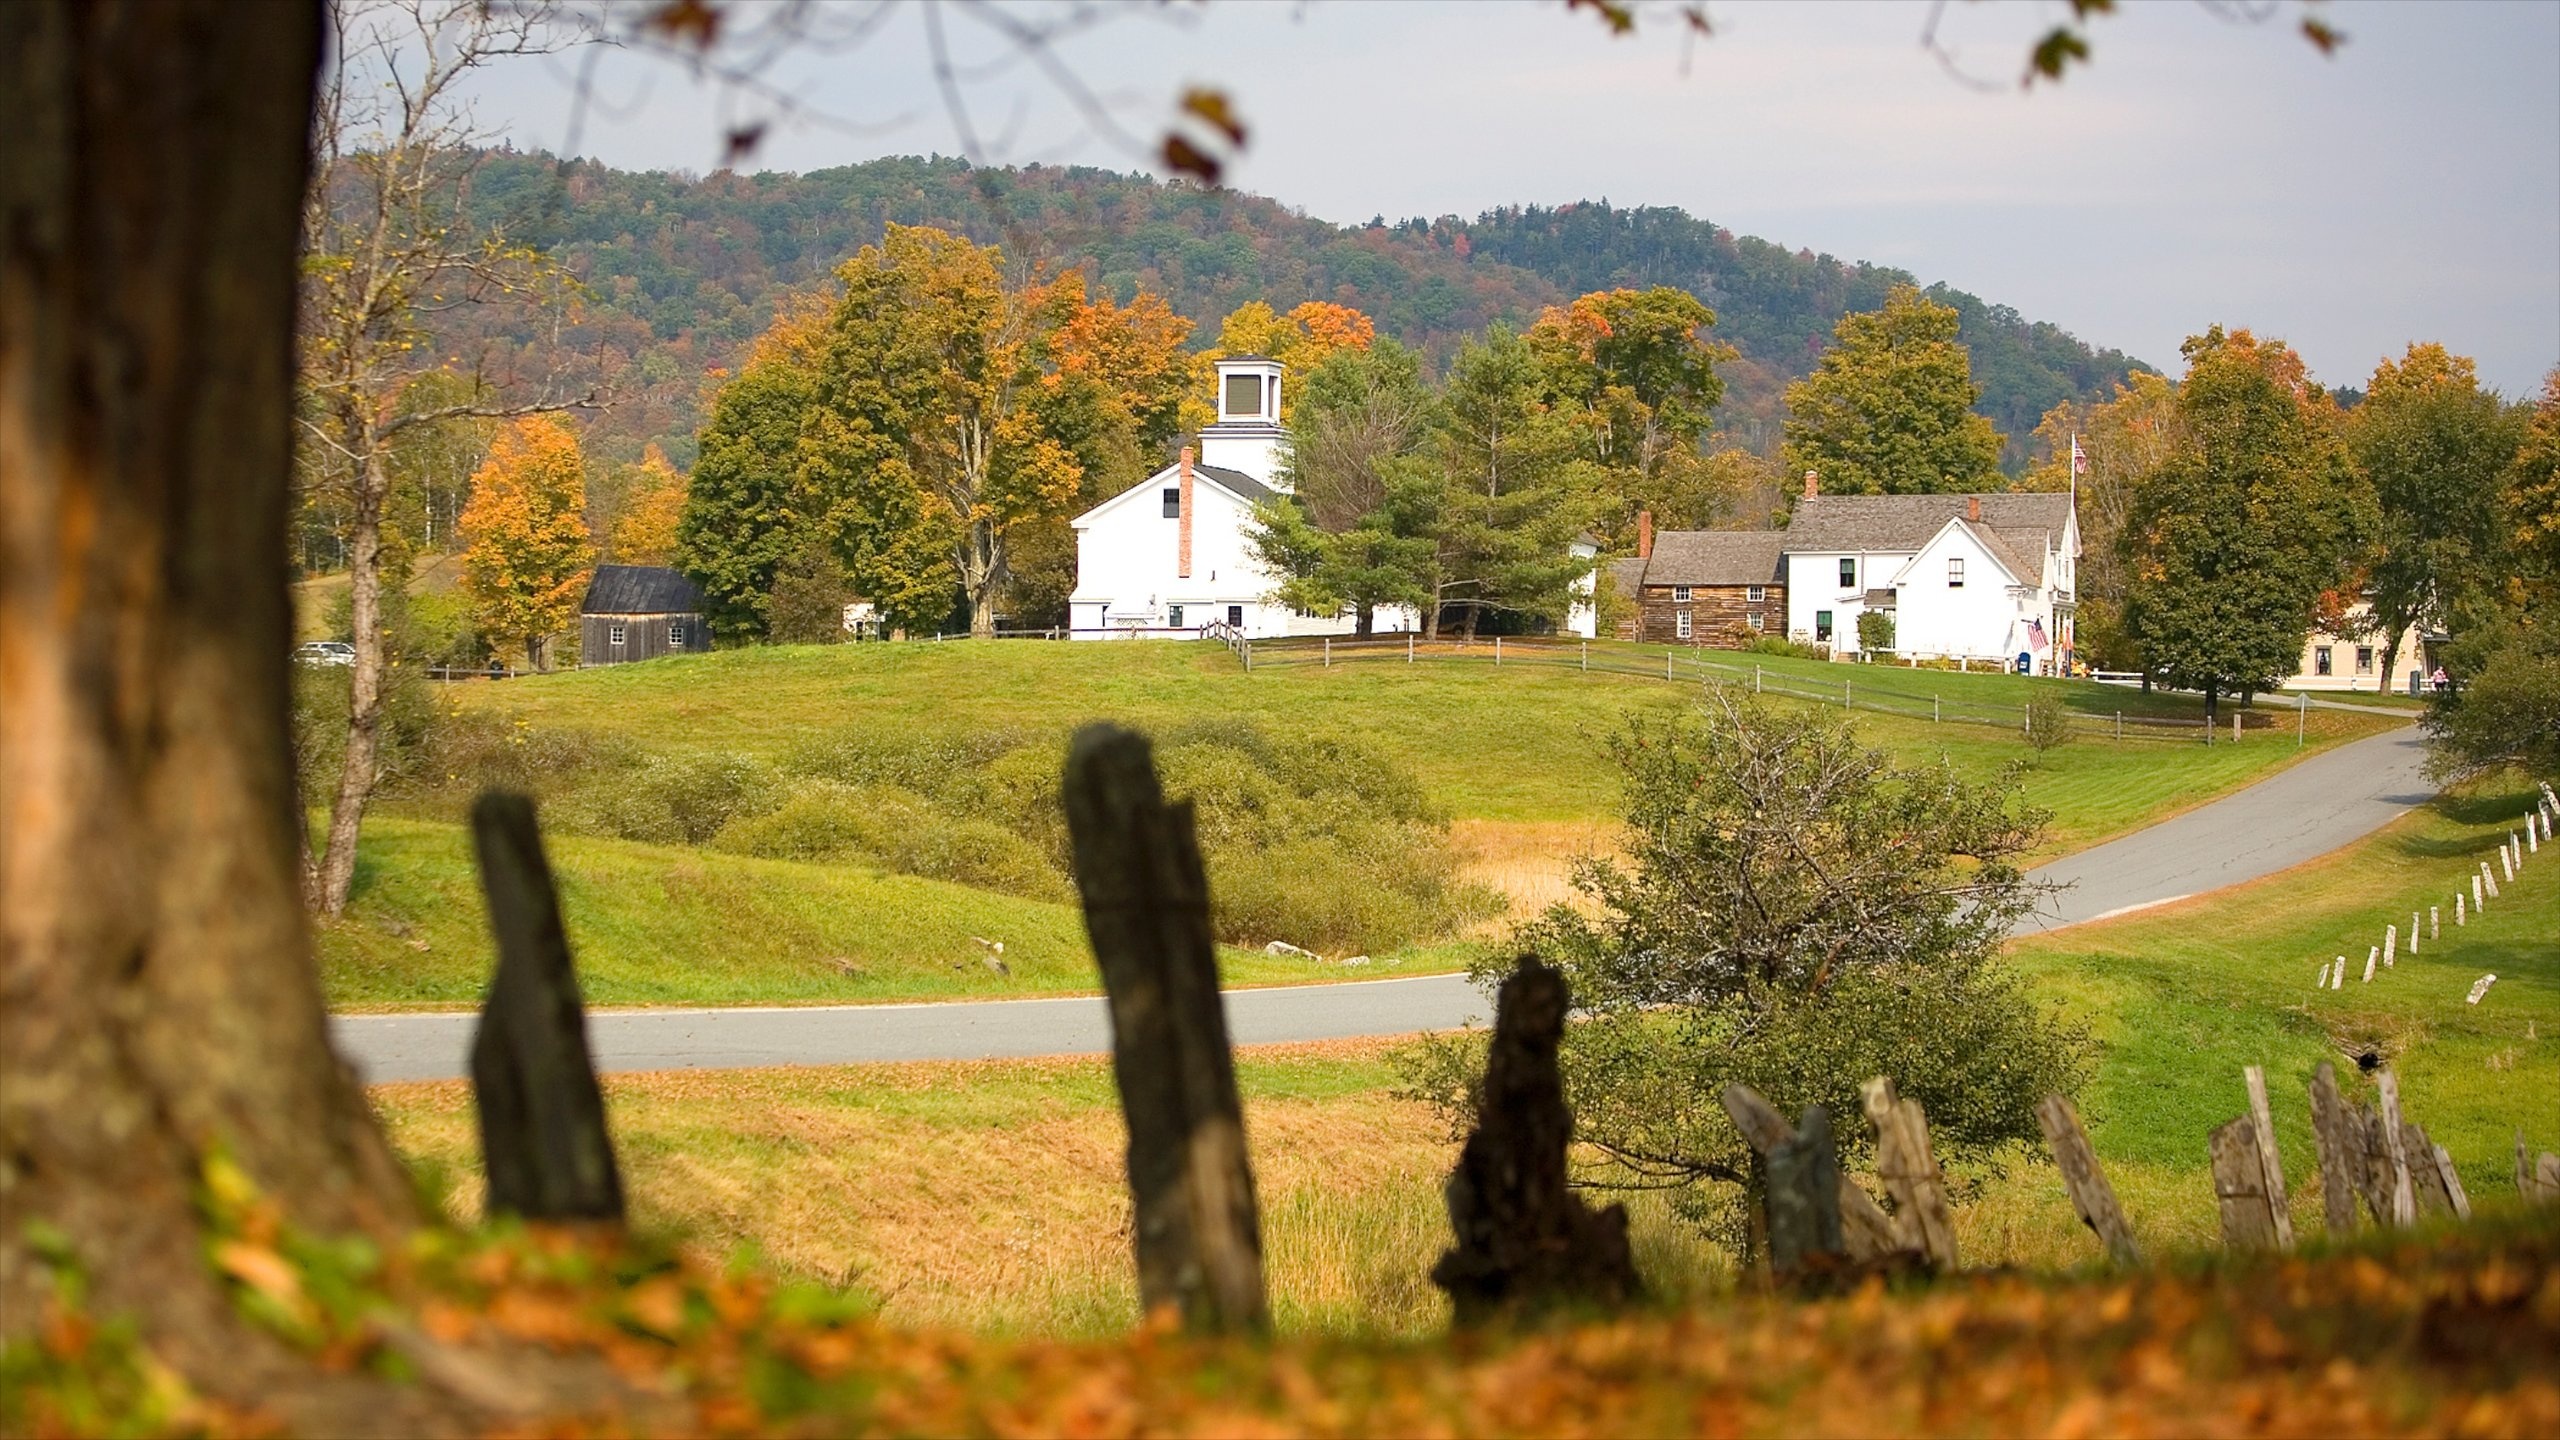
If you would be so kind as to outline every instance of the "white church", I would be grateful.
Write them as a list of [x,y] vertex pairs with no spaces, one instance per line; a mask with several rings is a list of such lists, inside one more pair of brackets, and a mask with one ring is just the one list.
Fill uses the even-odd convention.
[[[1284,462],[1289,437],[1280,423],[1283,368],[1277,360],[1239,356],[1215,361],[1217,420],[1199,433],[1197,455],[1186,446],[1177,462],[1072,520],[1078,554],[1077,582],[1069,601],[1074,638],[1098,639],[1226,625],[1251,638],[1354,633],[1353,613],[1318,615],[1295,611],[1271,597],[1280,582],[1256,557],[1251,541],[1257,505],[1288,493]],[[1372,614],[1376,633],[1419,629],[1419,616],[1410,607],[1380,606]],[[1596,613],[1588,602],[1576,604],[1567,628],[1591,636]]]

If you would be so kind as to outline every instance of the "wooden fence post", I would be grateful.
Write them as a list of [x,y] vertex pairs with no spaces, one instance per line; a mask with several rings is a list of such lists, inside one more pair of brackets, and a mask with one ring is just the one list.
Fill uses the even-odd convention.
[[1619,1305],[1642,1294],[1628,1245],[1626,1209],[1615,1204],[1594,1213],[1568,1186],[1567,1157],[1572,1129],[1556,1058],[1570,997],[1560,972],[1524,955],[1500,990],[1477,1122],[1444,1189],[1455,1242],[1431,1270],[1431,1281],[1451,1296],[1458,1324],[1473,1325],[1508,1312],[1535,1311],[1560,1299]]
[[2140,1265],[2140,1253],[2134,1235],[2101,1168],[2074,1108],[2068,1098],[2050,1094],[2037,1106],[2037,1116],[2050,1145],[2075,1210],[2084,1225],[2094,1232],[2114,1264],[2129,1269]]
[[487,1183],[486,1209],[534,1220],[620,1222],[624,1212],[622,1189],[587,1039],[583,1006],[531,800],[521,793],[482,793],[471,810],[471,830],[499,957],[469,1055]]
[[2406,1227],[2415,1221],[2415,1200],[2409,1158],[2404,1145],[2401,1111],[2396,1076],[2385,1067],[2376,1076],[2381,1108],[2383,1178],[2390,1207],[2390,1224]]
[[1923,1109],[1917,1101],[1900,1098],[1890,1078],[1878,1077],[1862,1086],[1863,1110],[1878,1132],[1878,1173],[1896,1202],[1895,1231],[1906,1247],[1918,1250],[1933,1267],[1950,1272],[1957,1267],[1957,1255],[1942,1175],[1934,1159]]
[[1129,1132],[1128,1152],[1140,1299],[1146,1311],[1174,1305],[1189,1328],[1207,1331],[1259,1331],[1268,1327],[1257,1207],[1217,974],[1205,878],[1189,802],[1165,803],[1145,737],[1115,726],[1094,724],[1076,732],[1067,762],[1063,795],[1087,929],[1105,982],[1113,1031],[1114,1072]]
[[2323,1062],[2317,1069],[2309,1088],[2316,1154],[2322,1182],[2324,1215],[2328,1234],[2335,1238],[2351,1234],[2357,1226],[2357,1199],[2367,1190],[2365,1128],[2340,1094],[2333,1065]]
[[2440,1144],[2431,1146],[2432,1162],[2451,1209],[2458,1218],[2466,1220],[2471,1219],[2471,1209],[2456,1168],[2446,1148]]
[[2279,1249],[2293,1249],[2294,1238],[2289,1212],[2289,1201],[2271,1115],[2263,1067],[2252,1065],[2244,1068],[2244,1081],[2251,1109],[2256,1147],[2261,1163],[2264,1190],[2269,1202],[2274,1235]]
[[2215,1129],[2208,1138],[2212,1175],[2223,1239],[2229,1248],[2264,1248],[2275,1244],[2275,1231],[2252,1119],[2244,1114]]
[[1846,1252],[1840,1203],[1841,1176],[1827,1111],[1818,1105],[1807,1107],[1792,1139],[1774,1146],[1767,1154],[1767,1202],[1771,1266],[1777,1275],[1800,1285],[1820,1282],[1839,1268]]
[[[1839,1176],[1837,1188],[1845,1251],[1852,1263],[1879,1259],[1903,1248],[1896,1236],[1893,1221],[1869,1195],[1844,1173]],[[1722,1104],[1751,1148],[1764,1159],[1779,1147],[1794,1142],[1796,1133],[1775,1108],[1744,1084],[1729,1081],[1721,1091]]]

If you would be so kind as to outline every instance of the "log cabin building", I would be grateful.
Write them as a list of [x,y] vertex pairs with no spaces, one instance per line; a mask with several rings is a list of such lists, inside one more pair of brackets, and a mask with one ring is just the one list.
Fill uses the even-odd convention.
[[1649,512],[1638,517],[1638,555],[1614,563],[1612,571],[1619,593],[1634,602],[1618,623],[1618,638],[1666,643],[1689,643],[1721,648],[1743,648],[1764,634],[1786,634],[1784,533],[1769,531],[1668,531],[1656,540]]
[[580,664],[593,666],[657,658],[665,655],[708,651],[712,647],[701,594],[692,581],[674,569],[651,566],[602,565],[597,568],[580,606]]

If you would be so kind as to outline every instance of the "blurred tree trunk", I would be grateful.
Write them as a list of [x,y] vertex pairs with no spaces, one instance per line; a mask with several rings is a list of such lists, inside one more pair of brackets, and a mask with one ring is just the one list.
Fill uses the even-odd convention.
[[49,1276],[29,1246],[34,1221],[66,1235],[100,1313],[130,1312],[183,1372],[235,1394],[292,1361],[237,1321],[208,1266],[197,1197],[207,1157],[227,1154],[297,1228],[387,1234],[416,1220],[414,1201],[351,1076],[332,1052],[299,891],[299,822],[288,740],[288,488],[296,245],[321,17],[310,2],[241,9],[227,0],[12,0],[0,16],[0,395],[0,1218],[0,1337],[21,1338],[43,1323]]

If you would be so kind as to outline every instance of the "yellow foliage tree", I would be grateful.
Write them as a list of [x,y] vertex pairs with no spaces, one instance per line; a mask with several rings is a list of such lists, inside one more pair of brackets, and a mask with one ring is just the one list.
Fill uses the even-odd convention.
[[614,525],[606,549],[614,564],[662,566],[672,563],[677,548],[677,531],[687,498],[687,478],[676,471],[662,450],[654,443],[646,449],[624,511]]
[[[1304,302],[1283,315],[1263,301],[1251,301],[1230,313],[1221,324],[1217,347],[1203,361],[1229,356],[1252,355],[1278,360],[1302,377],[1329,356],[1341,350],[1365,350],[1375,341],[1374,321],[1358,309],[1323,301]],[[1284,384],[1281,391],[1283,423],[1294,413],[1295,386]],[[1200,424],[1210,418],[1203,409]]]
[[488,459],[473,476],[471,497],[460,519],[468,542],[462,561],[463,582],[482,633],[520,643],[529,667],[550,669],[549,638],[569,623],[593,568],[593,547],[584,518],[584,472],[577,432],[558,414],[537,414],[518,421],[495,440]]

